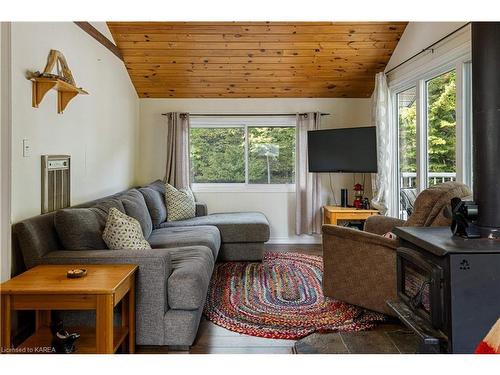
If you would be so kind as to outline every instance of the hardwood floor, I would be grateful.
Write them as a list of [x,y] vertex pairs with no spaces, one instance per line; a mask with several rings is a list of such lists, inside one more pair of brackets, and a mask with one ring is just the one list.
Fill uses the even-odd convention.
[[294,353],[301,354],[413,354],[417,352],[418,346],[417,337],[398,322],[391,322],[378,325],[374,329],[358,332],[348,332],[316,333],[308,336],[296,342],[294,349]]
[[[239,334],[220,327],[202,317],[196,341],[189,351],[172,351],[168,353],[215,354],[266,354],[319,353],[323,354],[336,353],[410,353],[415,352],[416,346],[415,338],[397,321],[392,321],[387,324],[382,324],[373,330],[361,332],[318,334],[309,336],[301,341],[268,339]],[[298,252],[321,256],[322,252],[321,245],[267,245],[267,251],[288,252]],[[142,353],[165,353],[169,351],[165,348],[137,347],[137,352]]]
[[275,252],[296,252],[313,255],[322,256],[322,248],[321,244],[266,244],[266,251]]

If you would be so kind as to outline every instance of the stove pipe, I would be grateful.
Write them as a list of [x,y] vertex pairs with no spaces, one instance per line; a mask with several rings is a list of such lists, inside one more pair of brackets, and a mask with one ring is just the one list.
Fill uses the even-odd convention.
[[487,234],[500,228],[500,22],[472,22],[472,76],[473,120],[473,177],[474,199],[478,206],[478,218],[475,224],[479,227],[482,233]]

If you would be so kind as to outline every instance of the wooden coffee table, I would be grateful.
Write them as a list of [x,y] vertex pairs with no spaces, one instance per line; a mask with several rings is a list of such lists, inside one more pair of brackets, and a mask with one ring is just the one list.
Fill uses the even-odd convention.
[[[128,352],[133,353],[135,349],[135,275],[138,268],[136,265],[42,265],[33,268],[0,285],[1,301],[1,323],[0,346],[2,352],[29,353],[51,352],[50,310],[96,310],[96,328],[82,327],[64,327],[70,332],[78,332],[82,336],[75,343],[76,353],[115,353],[121,345],[125,349],[128,345]],[[16,348],[12,348],[11,335],[11,313],[15,310],[36,310],[36,332]],[[70,279],[66,277],[67,269],[85,268],[88,276],[78,279]],[[117,327],[113,327],[113,309],[121,301],[121,324]]]
[[358,209],[351,207],[329,206],[323,206],[324,213],[323,218],[324,218],[323,223],[337,225],[338,221],[361,220],[365,220],[369,217],[373,215],[378,215],[380,211],[372,209]]

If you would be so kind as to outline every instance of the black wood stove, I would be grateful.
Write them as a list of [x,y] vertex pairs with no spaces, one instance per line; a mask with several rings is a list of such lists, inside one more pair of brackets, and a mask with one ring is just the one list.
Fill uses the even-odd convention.
[[471,353],[500,316],[500,41],[500,23],[484,22],[473,22],[472,27],[473,149],[474,180],[473,185],[474,198],[478,211],[474,221],[469,223],[477,239],[453,236],[450,228],[397,228],[393,231],[401,239],[401,245],[397,250],[397,286],[399,301],[388,301],[389,305],[407,326],[413,329],[422,340],[421,352]]
[[397,288],[400,301],[389,303],[403,322],[413,329],[421,339],[421,352],[436,353],[472,353],[475,348],[500,316],[500,240],[480,239],[466,239],[454,236],[449,228],[441,227],[424,228],[420,227],[395,228],[394,232],[402,241],[397,250]]

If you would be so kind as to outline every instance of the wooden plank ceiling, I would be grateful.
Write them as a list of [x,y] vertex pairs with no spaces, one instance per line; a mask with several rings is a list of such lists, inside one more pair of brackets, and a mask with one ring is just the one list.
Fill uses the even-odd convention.
[[286,23],[282,22],[107,22],[113,37],[122,54],[133,84],[140,98],[255,98],[284,97],[341,97],[362,98],[371,97],[374,85],[374,75],[384,69],[406,26],[407,22],[347,23],[314,22]]

